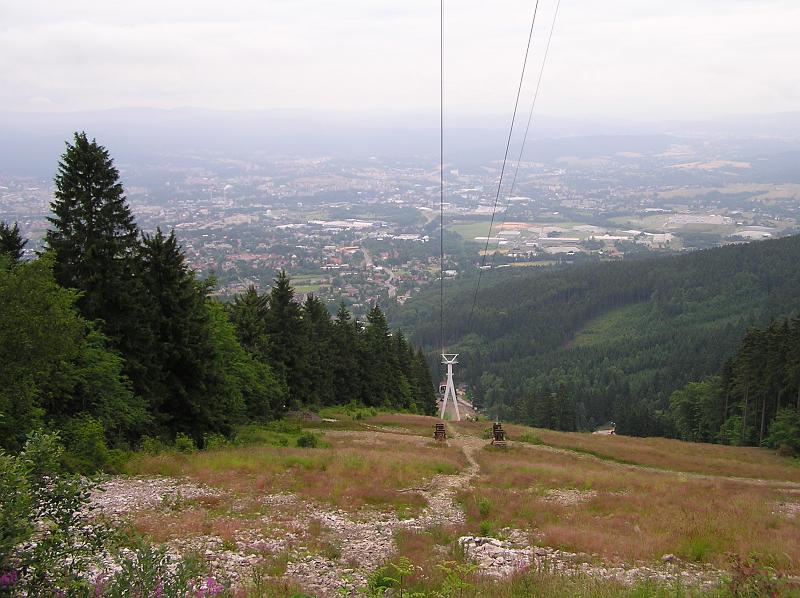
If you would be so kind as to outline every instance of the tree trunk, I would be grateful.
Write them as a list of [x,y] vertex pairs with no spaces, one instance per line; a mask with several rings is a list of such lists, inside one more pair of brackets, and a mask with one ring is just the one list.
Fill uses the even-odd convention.
[[747,418],[748,397],[749,393],[749,381],[746,387],[745,392],[743,413],[742,422],[741,438],[740,441],[744,444],[745,437]]
[[766,395],[765,395],[762,402],[762,409],[760,429],[759,440],[759,446],[761,446],[763,442],[765,424],[766,402]]

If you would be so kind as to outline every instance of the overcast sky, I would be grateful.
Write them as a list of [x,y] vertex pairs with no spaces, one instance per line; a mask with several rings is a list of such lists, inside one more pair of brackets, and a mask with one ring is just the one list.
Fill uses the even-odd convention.
[[[91,110],[122,107],[334,110],[361,114],[406,113],[435,114],[438,110],[439,0],[22,0],[0,0],[0,110]],[[562,0],[538,105],[540,113],[571,117],[611,117],[650,120],[800,110],[800,0]],[[476,116],[508,114],[511,109],[535,0],[445,0],[445,57],[446,107],[449,115]],[[556,0],[541,0],[527,92],[537,76]]]

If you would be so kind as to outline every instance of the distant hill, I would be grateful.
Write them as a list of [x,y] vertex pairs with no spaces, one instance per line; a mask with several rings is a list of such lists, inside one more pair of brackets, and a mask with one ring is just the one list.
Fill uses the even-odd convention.
[[[617,422],[620,434],[657,435],[670,433],[661,411],[667,407],[670,394],[688,382],[717,373],[727,358],[735,353],[748,327],[766,325],[774,318],[796,315],[800,309],[800,235],[786,238],[701,251],[674,257],[595,264],[558,270],[521,269],[485,273],[472,321],[469,317],[475,285],[473,279],[464,278],[446,289],[445,326],[448,350],[461,354],[457,381],[469,383],[478,402],[500,417],[560,429],[587,429],[610,420]],[[395,322],[411,331],[413,341],[435,351],[439,343],[438,288],[408,302],[395,317]]]

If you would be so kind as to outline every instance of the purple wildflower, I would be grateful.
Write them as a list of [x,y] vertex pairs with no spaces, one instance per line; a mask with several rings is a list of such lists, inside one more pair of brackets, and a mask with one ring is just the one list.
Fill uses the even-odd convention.
[[94,592],[94,596],[97,597],[103,596],[105,591],[106,581],[106,577],[103,573],[99,573],[95,578],[93,582]]
[[10,570],[3,572],[0,576],[0,588],[6,588],[17,584],[18,578],[18,574],[16,570]]
[[224,591],[226,588],[212,577],[208,577],[206,581],[206,589],[209,595],[216,595]]

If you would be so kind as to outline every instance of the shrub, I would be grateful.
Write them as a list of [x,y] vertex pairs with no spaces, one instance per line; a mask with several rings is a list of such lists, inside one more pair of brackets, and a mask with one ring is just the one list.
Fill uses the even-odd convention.
[[203,444],[205,450],[214,450],[226,447],[230,445],[228,438],[221,434],[216,433],[210,434],[206,433],[203,437]]
[[759,563],[755,558],[750,557],[746,559],[736,556],[731,556],[730,577],[727,581],[726,588],[730,596],[737,598],[758,598],[764,596],[794,596],[800,588],[800,584],[787,579],[771,567]]
[[770,425],[769,430],[769,434],[766,440],[767,446],[780,449],[783,454],[796,455],[800,454],[800,412],[791,408],[785,408],[780,410]]
[[213,577],[204,577],[201,559],[184,558],[176,562],[163,549],[145,546],[139,548],[120,562],[120,568],[111,578],[100,578],[95,581],[94,595],[110,598],[126,598],[130,596],[157,596],[163,598],[182,598],[186,596],[219,597],[230,595],[229,587]]
[[111,466],[112,456],[106,444],[103,424],[98,420],[89,416],[80,416],[69,421],[64,427],[64,442],[66,446],[64,461],[67,468],[72,472],[89,474],[105,470],[114,470]]
[[285,434],[298,434],[302,433],[302,428],[299,423],[284,419],[278,419],[268,423],[263,427],[268,430]]
[[36,430],[29,433],[21,456],[29,474],[38,478],[46,476],[54,476],[62,471],[62,460],[64,449],[58,432],[47,433],[41,430]]
[[300,448],[316,448],[319,444],[319,440],[318,436],[309,431],[305,431],[297,438],[296,442],[296,446]]
[[479,526],[481,536],[494,537],[497,529],[496,522],[490,519],[485,519],[480,521]]
[[32,501],[30,485],[24,465],[20,459],[6,454],[0,448],[0,576],[8,570],[10,556],[14,547],[29,536],[32,531],[31,515],[32,511]]
[[531,432],[525,432],[519,436],[517,440],[521,442],[537,445],[543,444],[543,441],[535,434]]
[[165,451],[169,447],[161,438],[153,437],[146,435],[142,437],[141,444],[141,450],[146,453],[152,455],[157,455]]
[[0,556],[0,578],[4,579],[5,589],[13,595],[43,596],[48,595],[84,595],[88,589],[89,570],[93,560],[99,559],[110,532],[106,527],[92,520],[89,497],[94,484],[85,478],[59,474],[55,460],[47,455],[49,450],[56,457],[63,451],[56,434],[34,432],[29,435],[22,453],[17,457],[0,453]]
[[190,453],[196,451],[197,447],[193,439],[182,432],[177,432],[174,445],[176,450],[183,453]]

